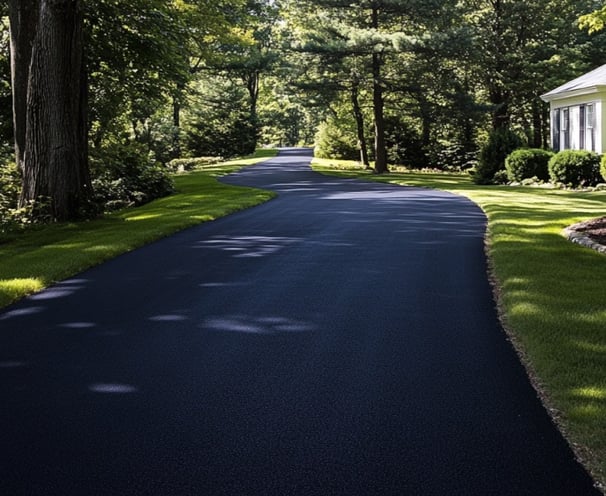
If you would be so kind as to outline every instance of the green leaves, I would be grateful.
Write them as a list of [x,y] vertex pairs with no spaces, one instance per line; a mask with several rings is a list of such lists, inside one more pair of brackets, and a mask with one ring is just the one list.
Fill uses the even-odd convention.
[[606,25],[606,5],[600,9],[592,12],[588,14],[583,15],[579,17],[578,22],[579,28],[588,30],[587,31],[591,34],[598,32],[603,30]]

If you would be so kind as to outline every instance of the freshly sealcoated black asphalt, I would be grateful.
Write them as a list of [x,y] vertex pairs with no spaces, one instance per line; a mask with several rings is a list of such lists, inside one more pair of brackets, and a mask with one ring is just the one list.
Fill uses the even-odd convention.
[[304,496],[411,495],[590,495],[598,493],[543,409],[498,321],[487,277],[483,241],[486,220],[478,207],[463,198],[441,192],[322,177],[308,169],[309,152],[288,149],[275,159],[228,178],[228,182],[274,189],[280,197],[258,207],[188,230],[94,268],[0,312],[0,495],[97,495]]

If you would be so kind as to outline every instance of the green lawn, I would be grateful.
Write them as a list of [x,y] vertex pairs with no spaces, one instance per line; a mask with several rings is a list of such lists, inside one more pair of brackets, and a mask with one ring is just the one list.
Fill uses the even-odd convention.
[[564,227],[576,222],[606,215],[606,192],[581,192],[554,190],[531,187],[475,186],[468,176],[440,173],[398,172],[380,176],[373,175],[350,162],[338,162],[315,159],[314,168],[321,172],[378,181],[446,190],[470,198],[484,210],[489,220],[487,240],[489,255],[497,283],[498,298],[504,322],[546,404],[553,412],[558,422],[579,455],[598,480],[606,483],[606,256],[567,241],[561,234]]
[[253,158],[238,160],[207,167],[203,170],[175,176],[176,193],[137,208],[127,209],[94,221],[44,226],[15,236],[0,243],[0,308],[28,294],[41,289],[56,281],[66,278],[108,259],[175,232],[269,200],[275,194],[255,189],[231,186],[219,183],[216,178],[275,155],[277,150],[260,150]]

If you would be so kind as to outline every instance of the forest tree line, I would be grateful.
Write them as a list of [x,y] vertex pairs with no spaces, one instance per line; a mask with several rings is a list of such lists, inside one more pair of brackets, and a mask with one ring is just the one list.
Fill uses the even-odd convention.
[[11,0],[0,8],[0,224],[36,220],[64,220],[94,216],[108,208],[140,203],[171,192],[170,160],[183,157],[246,155],[258,146],[315,145],[320,156],[357,159],[382,174],[391,163],[420,168],[464,169],[473,166],[480,148],[493,132],[514,131],[528,147],[549,147],[549,112],[539,95],[606,62],[606,37],[600,29],[601,0],[384,0],[352,2],[348,0],[129,0]]

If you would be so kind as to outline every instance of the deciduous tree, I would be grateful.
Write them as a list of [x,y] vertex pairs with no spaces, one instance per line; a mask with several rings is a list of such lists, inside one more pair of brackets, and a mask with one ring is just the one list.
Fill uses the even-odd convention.
[[55,219],[64,220],[76,217],[91,191],[87,159],[87,128],[86,124],[87,90],[83,58],[83,16],[81,0],[10,0],[12,75],[16,145],[16,156],[23,175],[23,185],[20,202],[22,206],[43,199],[48,202],[48,213]]

